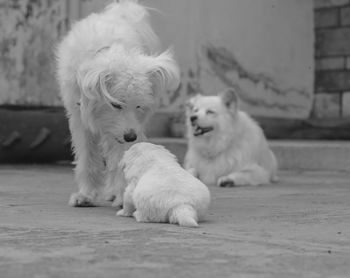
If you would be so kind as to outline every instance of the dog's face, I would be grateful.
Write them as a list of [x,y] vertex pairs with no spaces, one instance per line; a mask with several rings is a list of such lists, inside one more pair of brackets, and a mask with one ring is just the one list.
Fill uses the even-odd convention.
[[158,104],[159,95],[167,90],[178,86],[179,80],[178,68],[170,53],[166,52],[158,56],[148,56],[136,51],[129,51],[119,48],[112,47],[96,54],[93,60],[81,66],[78,75],[78,83],[82,91],[81,108],[80,106],[83,122],[93,133],[100,133],[115,139],[118,143],[132,142],[136,141],[143,133],[143,128],[147,119],[151,116]]
[[186,109],[186,119],[188,134],[190,137],[198,139],[205,138],[209,138],[224,131],[229,123],[231,123],[237,112],[237,107],[238,99],[235,91],[231,88],[215,96],[206,96],[198,95],[192,98],[187,102]]
[[151,83],[148,79],[141,75],[139,76],[135,73],[134,75],[130,75],[128,80],[125,76],[123,80],[124,84],[119,83],[117,78],[111,78],[107,87],[107,91],[111,98],[103,98],[98,101],[89,100],[87,106],[92,105],[93,107],[88,119],[91,123],[93,129],[102,134],[113,138],[118,142],[122,144],[126,142],[133,142],[142,136],[145,123],[155,109],[157,101],[154,94]]

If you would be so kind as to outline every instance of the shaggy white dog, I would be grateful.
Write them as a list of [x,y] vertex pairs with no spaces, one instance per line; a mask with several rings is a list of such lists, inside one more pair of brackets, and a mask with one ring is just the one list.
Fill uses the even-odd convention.
[[185,160],[185,168],[201,180],[206,184],[216,184],[223,187],[264,184],[276,180],[277,164],[274,154],[270,149],[262,130],[256,122],[246,113],[238,109],[238,98],[234,89],[229,89],[217,96],[196,96],[189,100],[186,115],[188,142],[188,149]]
[[138,222],[167,222],[177,224],[181,226],[196,227],[198,223],[203,217],[208,208],[210,201],[210,194],[208,189],[202,182],[195,178],[178,164],[176,157],[162,146],[149,143],[137,143],[130,148],[124,155],[121,164],[128,185],[124,194],[123,209],[116,213],[120,216],[134,216]]
[[57,48],[58,76],[63,102],[67,112],[75,155],[76,164],[75,173],[79,192],[72,194],[69,204],[73,206],[93,206],[97,196],[106,183],[110,200],[116,196],[114,206],[121,205],[124,182],[121,171],[117,166],[127,145],[144,139],[143,130],[146,122],[156,107],[160,94],[169,89],[175,89],[179,83],[179,70],[169,50],[158,55],[158,38],[150,26],[148,10],[134,1],[122,0],[106,7],[104,11],[98,14],[93,14],[75,24]]

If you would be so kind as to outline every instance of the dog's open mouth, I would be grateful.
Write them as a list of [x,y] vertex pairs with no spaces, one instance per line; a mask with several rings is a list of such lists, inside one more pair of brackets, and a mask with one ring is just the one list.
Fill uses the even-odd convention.
[[196,125],[194,126],[193,127],[194,131],[193,135],[195,136],[199,136],[209,132],[213,130],[213,127],[203,127]]

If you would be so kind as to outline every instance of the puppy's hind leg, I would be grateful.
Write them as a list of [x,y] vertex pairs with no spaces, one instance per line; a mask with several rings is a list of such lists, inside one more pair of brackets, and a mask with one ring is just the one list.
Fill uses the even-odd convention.
[[136,210],[133,214],[133,216],[137,222],[149,222],[149,220],[144,216],[143,215],[140,211]]
[[224,187],[243,186],[250,185],[257,186],[255,185],[265,184],[269,183],[269,179],[270,175],[264,168],[256,164],[252,164],[250,165],[245,167],[238,171],[232,173],[226,176],[224,176],[218,179],[218,184],[220,187]]
[[98,136],[93,134],[84,128],[80,118],[80,114],[79,111],[73,111],[70,116],[69,121],[70,130],[72,135],[72,142],[75,155],[75,161],[76,165],[75,170],[75,178],[78,185],[79,191],[71,195],[69,202],[71,206],[79,207],[90,206],[95,206],[94,200],[104,184],[103,172],[104,164],[98,143],[99,139]]

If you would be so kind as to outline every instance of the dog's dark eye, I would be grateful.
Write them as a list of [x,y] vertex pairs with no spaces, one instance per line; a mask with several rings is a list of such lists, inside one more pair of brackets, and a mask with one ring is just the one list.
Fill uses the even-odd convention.
[[115,103],[111,103],[112,106],[117,109],[120,110],[122,109],[122,106],[119,104]]
[[207,110],[206,113],[206,114],[210,115],[209,114],[213,115],[217,113],[211,110]]
[[136,105],[136,109],[140,109],[142,107],[138,105],[137,107]]

